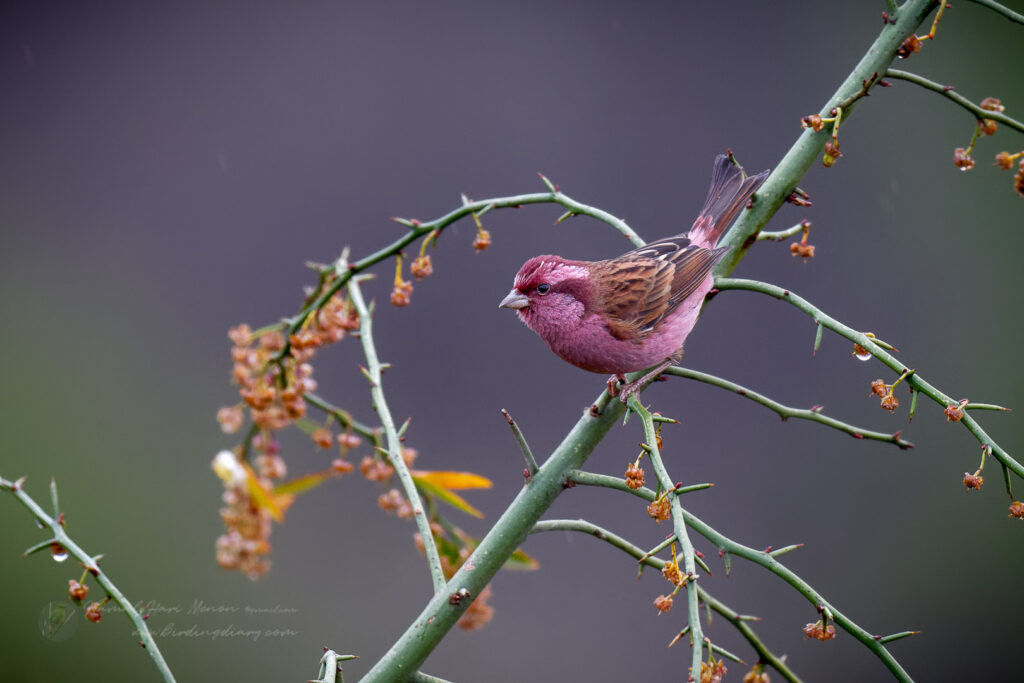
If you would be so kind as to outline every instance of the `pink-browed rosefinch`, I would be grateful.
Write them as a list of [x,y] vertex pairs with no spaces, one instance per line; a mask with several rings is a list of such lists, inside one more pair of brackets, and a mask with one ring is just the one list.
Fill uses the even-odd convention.
[[641,378],[622,387],[618,392],[621,401],[681,358],[685,340],[697,321],[703,300],[713,285],[712,268],[731,248],[715,248],[718,240],[770,171],[749,177],[724,154],[715,159],[711,185],[703,208],[688,233],[658,240],[613,259],[591,262],[569,260],[553,255],[540,255],[527,260],[515,277],[514,287],[499,306],[516,310],[523,323],[536,332],[559,357],[583,369],[599,373],[610,373],[609,390],[615,394],[615,380],[625,381],[625,373],[652,368]]

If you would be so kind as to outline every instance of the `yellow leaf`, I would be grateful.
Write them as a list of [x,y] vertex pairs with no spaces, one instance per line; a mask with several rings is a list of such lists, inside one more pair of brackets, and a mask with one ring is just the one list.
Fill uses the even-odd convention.
[[520,549],[517,549],[508,559],[504,564],[504,568],[520,570],[537,570],[540,566],[538,561],[530,556]]
[[491,488],[493,484],[490,480],[483,476],[468,472],[444,471],[429,471],[413,470],[412,475],[419,480],[425,480],[438,487],[451,490],[478,489]]
[[303,493],[314,488],[335,475],[333,470],[328,469],[323,471],[311,473],[297,478],[277,486],[273,490],[274,495],[298,494]]
[[479,518],[483,518],[484,514],[471,505],[456,493],[441,487],[435,484],[429,479],[418,476],[421,473],[413,473],[413,479],[417,487],[424,492],[435,496],[442,501],[466,513]]
[[294,496],[289,494],[277,495],[265,488],[250,466],[246,463],[242,463],[246,471],[247,487],[250,496],[258,508],[267,510],[278,523],[282,522],[284,513],[294,500]]

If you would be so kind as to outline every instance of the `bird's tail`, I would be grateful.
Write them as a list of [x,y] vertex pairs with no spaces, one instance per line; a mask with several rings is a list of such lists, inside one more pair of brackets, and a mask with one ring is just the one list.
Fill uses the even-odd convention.
[[706,248],[713,248],[739,212],[745,205],[750,197],[767,178],[771,170],[766,170],[754,176],[745,177],[742,169],[727,156],[719,154],[715,159],[712,180],[706,200],[701,212],[688,233],[691,243]]

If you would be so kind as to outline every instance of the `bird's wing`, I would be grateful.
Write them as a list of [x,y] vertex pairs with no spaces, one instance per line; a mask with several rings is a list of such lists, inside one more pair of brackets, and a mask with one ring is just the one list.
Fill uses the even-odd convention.
[[727,252],[728,248],[710,250],[692,245],[685,236],[676,236],[657,241],[611,260],[595,263],[595,279],[599,283],[604,313],[613,334],[620,339],[641,339],[691,294],[695,291],[717,261]]

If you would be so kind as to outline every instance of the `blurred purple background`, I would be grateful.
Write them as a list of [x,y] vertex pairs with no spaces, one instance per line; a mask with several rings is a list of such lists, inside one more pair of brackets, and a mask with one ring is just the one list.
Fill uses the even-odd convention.
[[[241,321],[260,326],[294,312],[311,277],[305,260],[330,261],[348,244],[358,257],[391,242],[404,231],[389,215],[432,219],[458,206],[460,191],[477,198],[541,191],[540,170],[571,196],[625,218],[647,240],[687,229],[704,197],[713,156],[730,146],[751,172],[772,167],[878,34],[884,3],[409,3],[8,3],[0,5],[0,226],[0,315],[4,321],[1,475],[28,476],[28,490],[43,502],[50,476],[57,476],[69,529],[132,598],[162,605],[149,622],[154,629],[282,629],[295,634],[260,638],[165,637],[159,643],[179,680],[314,678],[322,645],[361,656],[345,670],[355,681],[394,641],[427,600],[430,578],[410,539],[413,527],[376,509],[377,488],[354,474],[301,497],[272,536],[274,568],[257,584],[215,566],[220,484],[208,467],[214,453],[235,443],[213,421],[217,407],[235,401],[225,330]],[[807,544],[784,561],[870,632],[923,631],[890,649],[917,679],[1013,678],[1024,527],[1006,518],[1007,500],[994,462],[981,493],[966,494],[959,479],[977,466],[979,446],[964,428],[946,424],[940,407],[923,400],[910,426],[905,405],[890,416],[868,394],[871,379],[893,377],[876,362],[857,363],[847,342],[829,333],[813,358],[814,325],[795,309],[751,292],[719,295],[688,343],[685,365],[729,378],[798,407],[825,404],[827,413],[870,429],[901,430],[918,448],[905,452],[776,415],[722,390],[674,379],[644,393],[654,408],[683,421],[663,434],[672,477],[717,486],[686,498],[688,507],[723,533],[755,547]],[[784,244],[759,243],[735,273],[792,288],[846,323],[895,343],[906,363],[949,394],[1019,408],[1021,199],[990,159],[1024,139],[1005,129],[977,146],[978,168],[964,175],[951,165],[953,148],[968,144],[974,119],[938,96],[899,82],[874,94],[842,128],[843,158],[829,171],[816,166],[802,182],[815,206],[780,210],[769,230],[810,219],[817,258],[802,264]],[[578,217],[553,228],[557,206],[488,213],[493,248],[474,255],[471,222],[449,228],[434,254],[435,275],[417,285],[409,308],[387,306],[391,261],[365,290],[379,301],[376,329],[389,399],[398,419],[414,416],[408,438],[425,468],[469,469],[495,480],[494,490],[466,494],[488,519],[454,518],[480,536],[521,487],[522,461],[498,409],[511,411],[540,457],[551,451],[605,381],[564,364],[508,312],[495,308],[523,259],[540,252],[599,259],[626,251],[627,242],[601,223]],[[423,669],[459,681],[686,679],[687,649],[664,647],[685,622],[683,609],[658,617],[650,602],[668,586],[651,571],[638,583],[633,560],[589,537],[546,533],[525,544],[541,571],[500,574],[493,584],[496,619],[481,632],[452,632]],[[58,643],[40,637],[35,621],[46,604],[62,600],[77,567],[19,553],[42,538],[23,509],[6,496],[0,503],[0,568],[6,587],[0,634],[0,680],[155,680],[155,671],[117,614]],[[829,644],[805,640],[801,630],[816,611],[773,574],[737,559],[727,579],[713,548],[699,540],[714,572],[706,587],[738,611],[761,616],[759,634],[807,680],[887,680],[883,665],[845,633]],[[1021,31],[984,8],[963,1],[946,15],[935,42],[901,66],[950,84],[972,100],[998,95],[1021,118]],[[547,517],[584,517],[650,547],[665,537],[634,498],[579,487],[563,495]],[[316,358],[322,394],[372,421],[358,345],[348,340]],[[613,432],[587,463],[592,470],[620,475],[641,437],[632,423]],[[323,468],[329,458],[297,433],[284,441],[284,454],[295,473]],[[1018,456],[1022,435],[1019,413],[980,415],[991,435]],[[709,637],[752,663],[757,656],[717,617]],[[238,612],[188,614],[195,604],[238,607]],[[741,680],[745,667],[731,664],[728,680]],[[245,608],[288,610],[249,615]]]

